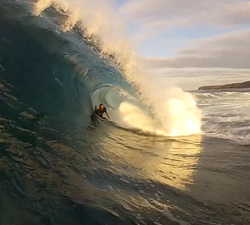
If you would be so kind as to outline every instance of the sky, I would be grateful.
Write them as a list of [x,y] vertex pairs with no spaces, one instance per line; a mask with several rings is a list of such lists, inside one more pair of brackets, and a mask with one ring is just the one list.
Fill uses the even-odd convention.
[[113,0],[116,6],[118,14],[124,21],[128,28],[127,31],[129,37],[136,47],[137,51],[149,67],[154,68],[158,70],[166,68],[185,68],[189,67],[196,68],[220,68],[243,69],[250,69],[250,0]]

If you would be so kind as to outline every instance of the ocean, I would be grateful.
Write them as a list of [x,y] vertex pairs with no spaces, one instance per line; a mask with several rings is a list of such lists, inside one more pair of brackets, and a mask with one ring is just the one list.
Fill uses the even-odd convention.
[[[184,91],[179,88],[171,88],[163,83],[151,82],[149,76],[137,72],[134,55],[116,35],[116,26],[112,26],[103,19],[100,9],[91,11],[95,1],[45,0],[41,1],[25,0],[0,0],[0,7],[0,225],[133,225],[245,225],[250,224],[250,146],[250,90],[202,91]],[[107,107],[111,121],[100,121],[93,116],[93,107],[101,102]]]

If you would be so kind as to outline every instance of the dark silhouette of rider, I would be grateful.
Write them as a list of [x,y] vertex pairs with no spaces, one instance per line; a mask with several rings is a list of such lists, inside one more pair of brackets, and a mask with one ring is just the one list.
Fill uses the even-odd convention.
[[99,106],[98,110],[96,106],[95,107],[95,113],[99,116],[104,119],[105,119],[107,118],[103,117],[104,112],[107,116],[109,120],[110,119],[109,114],[107,112],[106,107],[103,107],[105,106],[101,103]]

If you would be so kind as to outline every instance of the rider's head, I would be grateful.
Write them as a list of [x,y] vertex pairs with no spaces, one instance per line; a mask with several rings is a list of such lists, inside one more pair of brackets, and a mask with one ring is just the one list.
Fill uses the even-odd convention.
[[104,109],[104,105],[102,104],[100,104],[99,107],[102,111]]

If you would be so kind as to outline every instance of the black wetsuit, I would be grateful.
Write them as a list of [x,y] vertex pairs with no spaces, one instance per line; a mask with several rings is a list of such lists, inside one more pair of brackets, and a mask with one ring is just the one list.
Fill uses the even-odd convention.
[[103,118],[103,114],[106,113],[107,113],[105,106],[103,110],[100,109],[100,108],[95,111],[96,114]]

